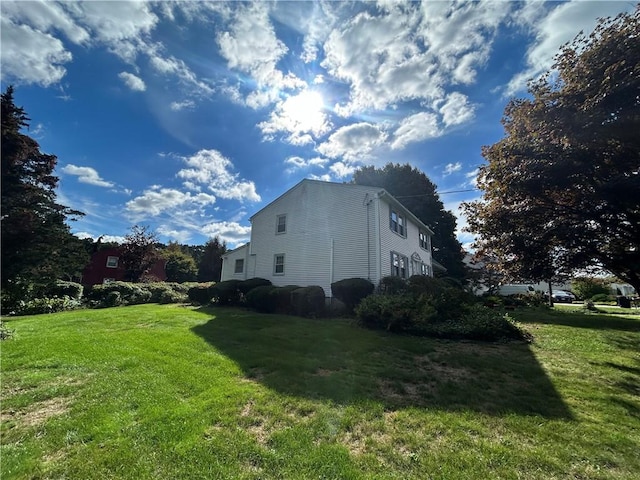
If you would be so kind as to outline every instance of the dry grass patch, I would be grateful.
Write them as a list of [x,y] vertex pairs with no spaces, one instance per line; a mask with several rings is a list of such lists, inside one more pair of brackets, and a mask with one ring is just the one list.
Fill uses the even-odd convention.
[[16,410],[10,410],[1,414],[3,421],[13,421],[21,427],[30,427],[42,425],[47,422],[50,418],[63,415],[68,412],[71,400],[67,397],[56,397],[48,400],[32,404],[29,408],[24,411]]

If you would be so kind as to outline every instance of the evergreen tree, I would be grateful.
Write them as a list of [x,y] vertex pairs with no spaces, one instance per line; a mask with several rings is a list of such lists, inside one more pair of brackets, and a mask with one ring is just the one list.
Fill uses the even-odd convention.
[[465,278],[466,272],[462,259],[463,258],[462,247],[455,235],[456,225],[456,217],[450,212],[445,210],[444,206],[436,192],[436,187],[424,173],[408,164],[403,165],[389,163],[385,167],[378,169],[372,166],[362,167],[354,172],[353,183],[384,188],[435,233],[432,239],[433,258],[447,269],[446,275],[454,278],[461,279]]
[[57,203],[55,191],[59,179],[52,174],[58,160],[56,156],[42,153],[38,143],[21,131],[29,126],[29,119],[23,108],[14,105],[14,88],[10,86],[1,95],[1,282],[5,301],[10,301],[9,297],[19,295],[29,290],[34,283],[43,284],[59,278],[69,277],[81,269],[87,259],[81,242],[72,235],[66,221],[71,217],[83,214]]
[[211,239],[205,244],[204,249],[198,268],[198,281],[203,282],[220,281],[222,266],[222,260],[221,256],[227,251],[226,243],[220,243],[220,239],[217,235],[215,238]]
[[197,266],[193,258],[189,253],[185,252],[187,246],[182,246],[177,243],[172,242],[161,252],[161,256],[167,260],[165,270],[167,277],[167,281],[172,282],[188,282],[196,280],[198,271]]

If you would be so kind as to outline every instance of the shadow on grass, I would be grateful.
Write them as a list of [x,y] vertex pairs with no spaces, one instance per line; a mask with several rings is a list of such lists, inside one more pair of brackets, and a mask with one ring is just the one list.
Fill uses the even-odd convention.
[[593,313],[585,313],[578,311],[564,311],[544,309],[519,309],[512,316],[522,323],[529,323],[548,324],[600,330],[616,330],[634,332],[640,332],[640,318],[631,318],[617,317],[612,315]]
[[496,344],[473,342],[456,342],[394,335],[357,328],[350,320],[311,320],[279,315],[263,315],[237,309],[214,308],[200,310],[213,316],[208,322],[194,327],[193,331],[217,350],[237,362],[248,378],[280,393],[312,399],[326,399],[345,405],[372,402],[382,403],[385,408],[416,407],[455,411],[471,410],[493,415],[513,413],[557,418],[572,419],[571,414],[527,345],[518,343]]

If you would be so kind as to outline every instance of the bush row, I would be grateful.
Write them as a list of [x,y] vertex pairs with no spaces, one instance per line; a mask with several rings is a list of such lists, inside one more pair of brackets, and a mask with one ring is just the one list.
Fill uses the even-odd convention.
[[529,340],[529,336],[517,326],[509,316],[480,304],[477,299],[454,284],[444,280],[421,276],[414,276],[405,281],[394,276],[382,279],[376,293],[363,299],[355,310],[358,323],[365,327],[399,333],[457,339],[470,339],[490,341],[508,339]]

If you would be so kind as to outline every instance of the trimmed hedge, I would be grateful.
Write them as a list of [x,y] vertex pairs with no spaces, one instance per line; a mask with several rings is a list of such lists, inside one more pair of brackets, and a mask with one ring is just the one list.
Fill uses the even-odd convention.
[[79,300],[82,298],[83,292],[83,287],[81,284],[73,282],[58,280],[52,285],[47,288],[43,297],[57,297],[61,298],[66,296],[72,299]]
[[193,285],[188,288],[187,294],[190,301],[195,304],[202,305],[207,305],[211,302],[212,296],[211,291],[211,287],[215,284],[207,283]]
[[271,286],[272,282],[266,279],[260,278],[252,278],[240,282],[238,285],[238,289],[242,295],[246,296],[249,292],[255,288],[262,286]]
[[374,284],[368,280],[360,278],[351,278],[338,281],[331,284],[332,295],[344,303],[349,312],[353,312],[354,308],[360,303],[362,299],[373,293],[374,288]]
[[320,317],[324,314],[325,308],[325,297],[324,288],[317,286],[308,286],[291,291],[291,304],[295,315],[307,317]]
[[272,313],[276,312],[278,305],[277,287],[270,285],[261,285],[263,286],[258,286],[252,289],[247,293],[246,300],[247,306],[261,313]]
[[209,292],[213,301],[219,305],[240,305],[241,301],[241,293],[239,289],[239,284],[242,282],[238,280],[228,280],[217,283],[210,288]]

